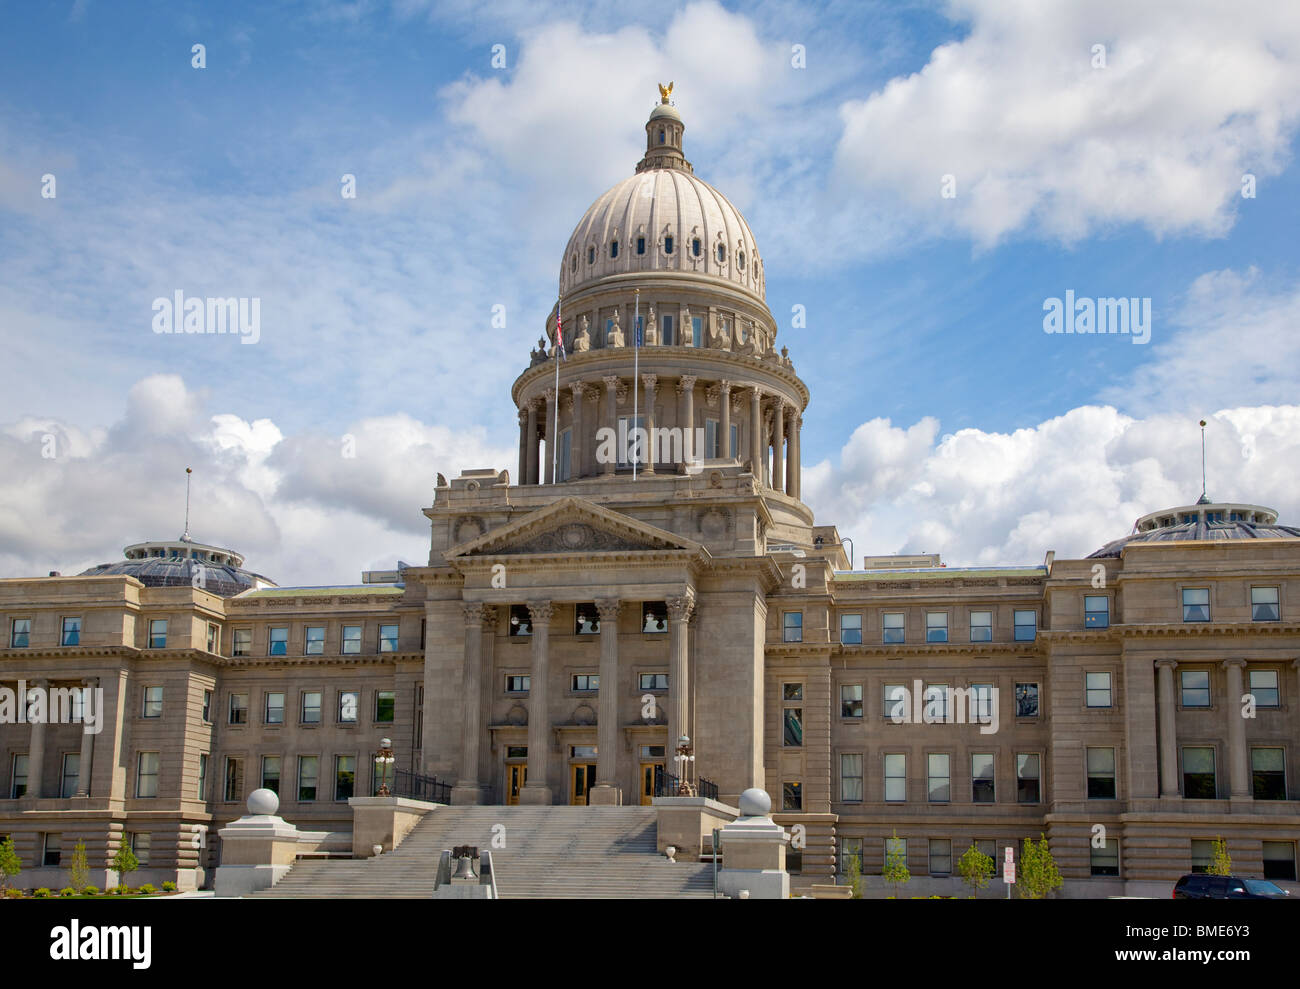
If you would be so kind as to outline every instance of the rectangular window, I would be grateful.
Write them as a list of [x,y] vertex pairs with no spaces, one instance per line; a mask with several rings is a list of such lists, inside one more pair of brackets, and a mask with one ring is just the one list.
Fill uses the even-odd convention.
[[1286,800],[1285,765],[1284,750],[1280,748],[1251,748],[1251,760],[1253,795],[1256,800]]
[[264,725],[278,725],[283,724],[284,716],[285,696],[284,692],[266,692],[264,696]]
[[1118,840],[1113,838],[1105,838],[1100,847],[1094,842],[1090,842],[1090,875],[1119,877],[1119,857]]
[[1208,588],[1184,588],[1181,593],[1182,599],[1183,622],[1207,622],[1210,618],[1210,601]]
[[151,850],[151,832],[131,832],[130,837],[130,847],[137,860],[139,866],[144,867],[149,865]]
[[306,626],[305,631],[305,644],[304,649],[306,655],[320,655],[324,653],[326,626]]
[[510,613],[509,624],[507,632],[509,637],[532,636],[532,623],[531,614],[526,605],[517,605],[510,605]]
[[594,603],[589,602],[575,606],[575,616],[574,635],[594,635],[600,633],[600,620],[599,613]]
[[1279,594],[1279,588],[1275,586],[1268,587],[1251,587],[1252,621],[1280,621]]
[[987,642],[992,641],[992,611],[971,611],[970,616],[970,642]]
[[209,725],[212,721],[212,710],[213,690],[204,690],[202,697],[202,722]]
[[229,725],[241,725],[247,723],[248,717],[248,693],[232,693],[230,697],[229,716]]
[[1040,756],[1036,753],[1018,753],[1016,757],[1017,775],[1017,803],[1034,804],[1039,803],[1041,790],[1040,783]]
[[986,725],[991,724],[994,716],[994,689],[992,684],[970,684],[968,696],[969,721],[973,721]]
[[905,685],[897,684],[886,684],[883,688],[883,717],[897,723],[901,722],[907,717],[907,689]]
[[1032,610],[1015,610],[1014,615],[1014,641],[1034,641],[1036,637],[1037,619],[1036,612]]
[[947,753],[930,753],[927,758],[928,798],[930,802],[948,802],[951,798],[950,758]]
[[240,800],[242,795],[242,759],[226,757],[225,763],[224,784],[224,801],[231,802]]
[[886,754],[884,758],[884,770],[885,800],[889,802],[902,802],[907,800],[906,761],[908,757],[904,754]]
[[640,673],[638,679],[639,685],[639,689],[643,691],[666,691],[668,688],[668,673]]
[[163,694],[163,687],[159,685],[145,686],[143,693],[143,707],[142,716],[146,718],[158,718],[162,716]]
[[927,612],[926,617],[926,643],[942,643],[948,641],[948,616],[946,612]]
[[862,614],[841,614],[840,619],[840,638],[842,644],[862,644]]
[[79,753],[65,753],[62,760],[60,796],[65,799],[73,797],[77,790],[79,782],[80,758]]
[[783,723],[784,727],[783,738],[783,745],[787,747],[802,747],[802,708],[786,708],[783,712]]
[[929,872],[930,876],[950,876],[952,869],[952,848],[950,839],[928,839]]
[[261,761],[261,787],[279,794],[281,774],[281,757],[277,755],[264,755]]
[[648,458],[648,442],[646,417],[642,415],[635,416],[619,416],[616,448],[617,456],[616,467],[622,469],[631,469],[634,461],[638,464],[644,464]]
[[664,313],[661,317],[661,343],[666,346],[671,346],[675,344],[674,327],[674,317]]
[[862,864],[863,838],[843,838],[840,845],[839,870],[841,876],[849,871],[849,862],[856,859],[859,871],[861,874]]
[[702,317],[698,316],[691,316],[692,338],[691,346],[699,349],[702,345]]
[[344,801],[354,796],[355,782],[356,757],[349,755],[337,755],[335,759],[335,801]]
[[[527,758],[527,746],[507,746],[506,755],[506,759],[523,759]],[[658,755],[663,756],[662,750]]]
[[859,684],[854,685],[841,685],[840,689],[841,699],[841,718],[861,719],[863,715],[863,687]]
[[1262,842],[1263,848],[1263,875],[1264,879],[1296,881],[1297,877],[1296,864],[1296,844],[1292,841],[1266,840]]
[[302,691],[300,705],[300,720],[302,724],[320,724],[322,719],[322,693],[318,691]]
[[1104,595],[1097,596],[1085,595],[1084,600],[1084,606],[1085,628],[1109,628],[1109,598]]
[[149,621],[149,648],[154,649],[161,649],[166,648],[167,643],[168,619],[154,619]]
[[1087,672],[1085,678],[1086,706],[1090,708],[1111,708],[1111,674],[1107,672]]
[[15,754],[12,759],[11,770],[11,799],[16,799],[25,795],[27,790],[29,758],[27,754]]
[[1183,708],[1208,708],[1210,704],[1210,675],[1208,671],[1180,670],[1182,702]]
[[399,638],[399,626],[396,624],[381,624],[379,628],[379,652],[383,653],[388,652],[394,652],[398,651]]
[[530,675],[507,675],[505,678],[505,689],[507,693],[528,693],[530,686]]
[[972,754],[972,801],[976,803],[995,803],[995,777],[994,773],[995,759],[992,753]]
[[594,745],[574,745],[570,747],[570,757],[575,759],[592,758],[598,756],[598,747]]
[[707,459],[720,457],[720,443],[718,434],[719,428],[719,420],[709,418],[705,420],[705,445],[701,455]]
[[1039,716],[1039,683],[1015,683],[1016,718],[1035,718]]
[[863,756],[859,753],[845,753],[840,756],[841,770],[841,800],[847,802],[860,802],[863,798]]
[[362,627],[358,625],[343,625],[341,632],[341,650],[344,655],[360,654],[362,642]]
[[1250,693],[1254,696],[1256,708],[1276,708],[1280,706],[1280,702],[1278,674],[1277,670],[1249,670],[1249,683]]
[[135,796],[139,798],[152,798],[158,796],[159,752],[140,752],[137,758],[137,775]]
[[1087,782],[1087,799],[1116,799],[1115,748],[1090,748],[1086,748]]
[[375,716],[373,720],[377,723],[392,723],[395,719],[395,691],[389,690],[376,691]]
[[287,655],[288,635],[288,626],[282,627],[271,627],[269,630],[269,642],[268,655],[275,656],[282,656]]
[[1213,839],[1191,839],[1191,872],[1195,874],[1202,874],[1207,873],[1213,861],[1214,843]]
[[81,618],[77,617],[64,617],[62,621],[61,646],[74,646],[79,645],[81,628]]
[[784,781],[783,786],[783,799],[782,810],[787,811],[802,811],[802,783],[797,781]]
[[233,642],[232,655],[236,657],[245,657],[251,655],[252,635],[252,630],[248,628],[236,628],[233,633]]
[[29,646],[32,620],[26,618],[12,619],[11,626],[11,640],[10,644],[12,648],[24,648]]
[[598,692],[599,688],[599,674],[576,674],[572,676],[572,690],[575,692]]
[[207,785],[209,758],[209,753],[200,753],[198,763],[198,776],[196,792],[196,797],[200,800],[207,801]]
[[655,602],[644,602],[642,609],[642,633],[668,633],[668,618],[666,602],[661,601]]
[[885,613],[882,617],[882,630],[883,644],[896,644],[905,642],[905,615],[901,613]]
[[924,699],[925,703],[924,714],[927,723],[946,723],[948,718],[948,710],[949,688],[947,684],[926,684]]
[[219,654],[219,626],[209,623],[207,629],[207,652],[214,654]]
[[360,695],[359,691],[340,691],[338,697],[338,710],[337,719],[340,724],[352,724],[357,722],[358,718]]
[[61,863],[61,834],[51,833],[45,833],[43,837],[42,850],[42,866],[49,867],[58,867]]
[[802,642],[802,612],[785,612],[783,616],[783,641],[793,643]]
[[298,758],[298,802],[312,802],[316,800],[317,796],[319,765],[319,757],[314,755],[303,755]]
[[1187,799],[1216,799],[1217,795],[1215,764],[1215,750],[1211,747],[1184,747],[1182,751],[1183,765],[1183,796]]
[[[646,759],[659,758],[664,758],[666,746],[662,745],[642,745],[640,748],[641,757]],[[526,756],[526,749],[525,747],[521,755]]]
[[906,865],[906,839],[901,837],[897,838],[893,837],[889,837],[884,840],[885,854],[885,860],[887,864],[891,856],[896,857],[902,864]]

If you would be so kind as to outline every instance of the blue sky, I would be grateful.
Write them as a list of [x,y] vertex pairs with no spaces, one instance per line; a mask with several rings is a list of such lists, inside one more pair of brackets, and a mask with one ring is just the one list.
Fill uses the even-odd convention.
[[[634,167],[657,81],[672,79],[694,168],[743,210],[765,255],[769,305],[813,398],[804,427],[805,499],[868,552],[938,550],[954,563],[1035,562],[1047,550],[1083,554],[1122,533],[1136,516],[1199,495],[1199,417],[1211,417],[1211,495],[1272,505],[1296,519],[1298,282],[1300,11],[1268,3],[1081,2],[556,4],[383,2],[123,3],[80,1],[11,7],[0,46],[0,330],[10,357],[0,367],[0,574],[70,570],[114,557],[125,542],[171,534],[185,464],[197,466],[196,534],[244,550],[251,565],[284,581],[340,580],[399,556],[419,563],[434,471],[513,466],[517,429],[508,393],[554,299],[561,250],[588,203]],[[261,341],[153,334],[151,301],[175,293],[262,299]],[[1043,301],[1068,290],[1086,296],[1151,298],[1152,340],[1043,334]],[[361,439],[355,460],[337,454],[343,435]],[[341,175],[356,175],[357,199],[339,196]],[[509,314],[504,332],[489,325],[496,304]],[[205,45],[206,68],[192,68],[191,45]],[[956,198],[940,196],[942,175],[955,175]],[[1239,195],[1243,174],[1256,176],[1255,198]],[[791,327],[792,306],[806,307],[807,328]],[[45,174],[56,176],[57,197],[41,198]],[[41,456],[45,436],[58,436],[57,456]]]

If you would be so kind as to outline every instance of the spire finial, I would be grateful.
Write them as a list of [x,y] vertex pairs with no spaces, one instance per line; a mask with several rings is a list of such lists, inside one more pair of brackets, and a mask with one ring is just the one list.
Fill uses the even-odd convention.
[[1199,503],[1209,503],[1207,492],[1206,477],[1206,453],[1205,430],[1207,423],[1203,418],[1199,423],[1201,428],[1202,450],[1202,493]]
[[186,467],[186,497],[185,520],[184,531],[180,541],[191,541],[188,525],[190,504],[190,491],[192,471],[192,467]]
[[669,98],[673,90],[674,83],[670,81],[666,88],[661,82],[658,86],[661,98],[661,104],[665,105],[669,104]]

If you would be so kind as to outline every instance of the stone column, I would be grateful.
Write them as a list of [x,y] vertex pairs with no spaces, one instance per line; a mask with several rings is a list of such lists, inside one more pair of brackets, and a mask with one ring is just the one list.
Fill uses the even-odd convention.
[[546,439],[545,464],[545,483],[550,484],[554,481],[554,471],[556,464],[555,450],[558,439],[558,408],[556,404],[556,392],[554,388],[548,388],[545,392]]
[[[618,377],[614,375],[602,376],[605,391],[606,401],[605,426],[613,431],[616,443],[618,442],[617,399]],[[619,450],[615,455],[602,465],[602,472],[607,475],[611,475],[615,473]]]
[[1157,670],[1159,714],[1158,738],[1160,780],[1160,797],[1165,798],[1178,798],[1180,794],[1175,719],[1176,708],[1174,674],[1177,662],[1173,660],[1158,660],[1155,664]]
[[534,601],[527,604],[532,622],[531,663],[528,711],[528,780],[520,795],[520,804],[553,804],[552,791],[548,783],[549,756],[551,741],[551,728],[548,706],[549,668],[549,627],[555,609],[551,601]]
[[682,418],[680,424],[683,431],[683,442],[682,447],[683,461],[678,468],[678,473],[687,474],[687,468],[696,453],[694,446],[694,412],[693,393],[697,378],[692,375],[684,375],[679,380],[677,389],[683,400]]
[[[493,685],[495,677],[495,638],[500,616],[498,606],[485,604],[482,619],[483,632],[480,673],[480,710],[484,719],[490,724]],[[490,800],[488,781],[492,780],[495,770],[491,746],[482,744],[483,730],[488,726],[481,723],[480,734],[478,780],[485,799]],[[429,705],[429,699],[427,695],[424,702]]]
[[719,448],[717,456],[727,460],[731,457],[730,444],[730,395],[732,384],[729,380],[723,380],[719,382],[720,396],[720,425],[719,429],[720,435],[718,442]]
[[[84,724],[80,747],[78,784],[74,796],[79,797],[90,797],[93,763],[93,749],[95,734],[84,730]],[[93,692],[99,685],[99,678],[87,678],[82,681],[82,688]],[[87,704],[83,700],[82,715],[84,721]],[[104,713],[101,708],[97,708],[97,714],[102,720]]]
[[534,399],[528,402],[527,411],[527,420],[526,475],[523,483],[534,485],[538,483],[538,400]]
[[761,407],[762,391],[756,386],[751,388],[750,431],[750,438],[752,470],[757,482],[761,484],[762,480],[763,448],[763,440],[764,426]]
[[[42,783],[43,778],[46,736],[46,723],[42,721],[31,724],[30,741],[28,751],[28,780],[26,798],[39,798],[43,796]],[[50,681],[43,679],[37,679],[30,684],[28,689],[37,687],[48,690]],[[23,699],[20,695],[19,704],[23,703]],[[48,703],[45,711],[48,715]]]
[[[460,776],[451,794],[453,804],[476,804],[481,802],[481,792],[478,777],[481,719],[482,644],[484,605],[476,602],[463,604],[465,624],[464,637],[463,675],[460,703],[462,711],[462,728]],[[425,704],[432,700],[426,696]]]
[[583,476],[585,464],[583,430],[583,418],[582,407],[585,395],[585,384],[581,381],[571,384],[572,400],[570,471],[570,479],[577,479]]
[[787,487],[787,493],[796,498],[800,498],[801,482],[801,461],[800,448],[802,417],[797,410],[792,410],[792,418],[790,438],[790,448],[788,462]]
[[521,408],[518,412],[518,420],[520,428],[518,466],[516,477],[516,484],[527,484],[527,471],[528,459],[527,455],[528,431],[528,413]]
[[783,491],[784,417],[785,402],[778,397],[775,403],[774,414],[772,486],[777,491]]
[[690,694],[688,660],[688,622],[694,607],[695,595],[693,588],[688,587],[685,594],[667,599],[671,635],[668,704],[668,741],[666,751],[671,766],[671,756],[677,751],[678,739],[684,734],[689,735],[689,700]]
[[1227,695],[1225,707],[1228,720],[1227,731],[1227,740],[1230,788],[1230,800],[1253,800],[1253,791],[1245,729],[1245,720],[1242,715],[1243,671],[1247,662],[1242,659],[1227,659],[1222,662],[1227,674]]
[[646,441],[645,459],[639,471],[647,475],[654,475],[654,444],[653,440],[655,426],[654,407],[657,391],[657,374],[643,374],[642,379],[645,391],[645,405]]
[[617,599],[603,599],[596,602],[600,620],[600,643],[597,764],[596,784],[590,792],[590,803],[594,805],[618,805],[623,801],[619,784],[617,752],[619,748],[618,701],[619,697],[618,626],[622,602]]

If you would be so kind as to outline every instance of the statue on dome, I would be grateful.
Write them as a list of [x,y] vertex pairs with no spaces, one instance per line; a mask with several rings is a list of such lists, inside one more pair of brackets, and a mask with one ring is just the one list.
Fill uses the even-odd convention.
[[607,332],[606,347],[620,348],[624,346],[624,342],[623,335],[620,324],[620,310],[615,308],[613,316],[613,324]]
[[715,349],[726,350],[731,350],[731,336],[729,327],[725,319],[718,318],[714,325],[714,331],[710,340],[710,346]]
[[658,88],[661,96],[661,104],[667,105],[669,102],[669,97],[673,90],[674,83],[670,81],[666,88],[663,84],[658,84]]
[[740,345],[736,348],[738,353],[747,356],[759,356],[762,350],[759,332],[754,321],[748,321],[748,330],[741,334],[742,339]]
[[781,363],[787,368],[793,370],[793,363],[788,354],[788,347],[784,346],[781,349]]
[[643,345],[648,346],[658,345],[658,340],[655,310],[653,306],[650,306],[648,320],[645,326],[643,337]]
[[584,352],[590,350],[589,320],[585,314],[579,319],[579,329],[578,333],[573,340],[572,349],[575,352]]

